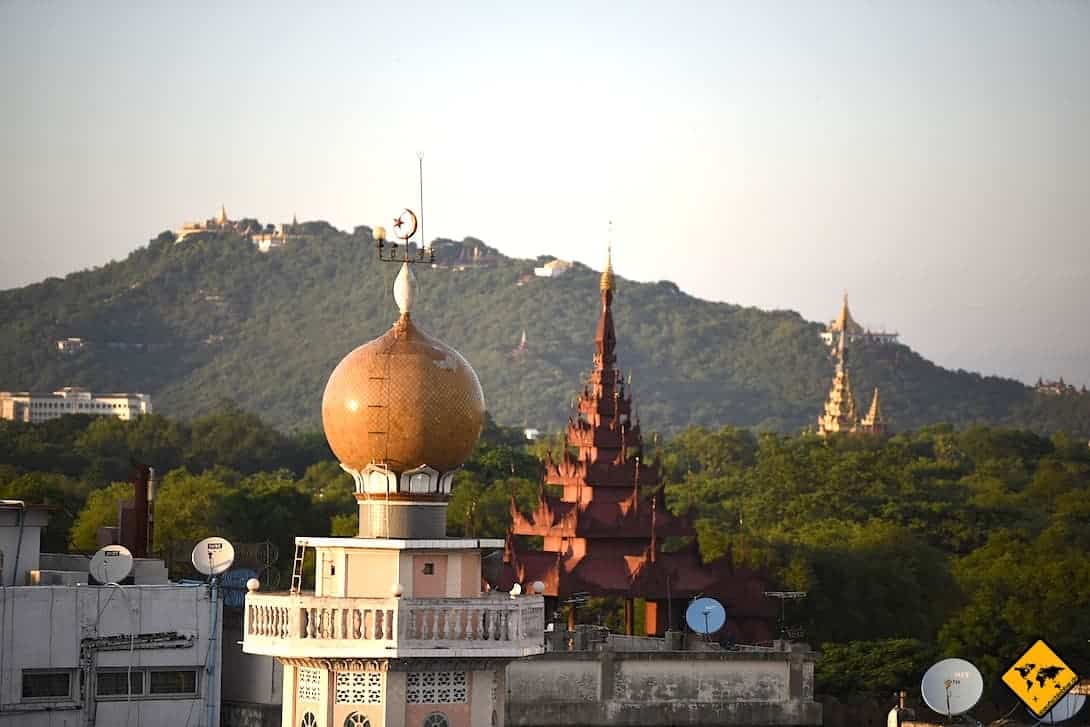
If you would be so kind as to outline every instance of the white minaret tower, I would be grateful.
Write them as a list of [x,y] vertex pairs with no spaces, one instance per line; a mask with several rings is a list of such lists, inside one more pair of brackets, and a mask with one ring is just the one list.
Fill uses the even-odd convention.
[[[323,425],[331,448],[354,481],[360,517],[358,538],[297,537],[292,589],[287,593],[261,593],[255,588],[246,597],[243,651],[274,656],[284,664],[283,727],[472,727],[504,724],[505,666],[511,659],[543,652],[544,603],[541,595],[484,592],[481,568],[481,548],[503,548],[504,540],[446,538],[446,513],[454,472],[471,453],[484,423],[484,397],[475,371],[458,352],[417,329],[410,315],[417,283],[406,261],[393,287],[401,316],[386,334],[349,352],[330,375],[323,398]],[[302,563],[308,548],[315,551],[314,592],[303,592]]]

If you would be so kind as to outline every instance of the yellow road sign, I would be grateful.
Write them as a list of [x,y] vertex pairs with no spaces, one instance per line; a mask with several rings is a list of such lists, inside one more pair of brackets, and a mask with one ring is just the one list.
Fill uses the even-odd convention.
[[1078,683],[1080,677],[1042,640],[1038,640],[1003,674],[1002,680],[1029,709],[1036,717],[1042,717],[1069,691]]

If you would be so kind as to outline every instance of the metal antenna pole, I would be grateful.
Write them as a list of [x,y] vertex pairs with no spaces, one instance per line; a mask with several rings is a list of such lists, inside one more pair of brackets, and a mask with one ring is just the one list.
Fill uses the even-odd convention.
[[426,237],[424,233],[424,211],[423,188],[422,161],[424,155],[422,151],[417,153],[418,159],[419,196],[420,200],[420,228],[421,250],[426,246]]

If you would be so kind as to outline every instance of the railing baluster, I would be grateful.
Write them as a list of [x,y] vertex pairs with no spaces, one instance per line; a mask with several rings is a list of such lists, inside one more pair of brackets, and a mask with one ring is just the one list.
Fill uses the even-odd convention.
[[380,643],[414,645],[418,648],[433,648],[444,642],[462,642],[463,647],[538,643],[543,635],[544,619],[540,604],[498,598],[494,596],[462,599],[449,598],[368,598],[295,596],[289,597],[270,594],[248,594],[244,612],[246,638],[265,643],[306,639],[346,642],[374,641],[368,648],[381,648]]

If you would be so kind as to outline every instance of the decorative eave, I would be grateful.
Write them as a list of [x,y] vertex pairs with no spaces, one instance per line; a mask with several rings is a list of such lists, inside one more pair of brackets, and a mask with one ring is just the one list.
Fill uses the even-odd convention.
[[341,468],[353,477],[357,499],[369,499],[375,497],[431,497],[450,498],[454,471],[441,472],[425,464],[406,470],[399,475],[384,464],[368,464],[363,470],[355,470],[342,464]]

